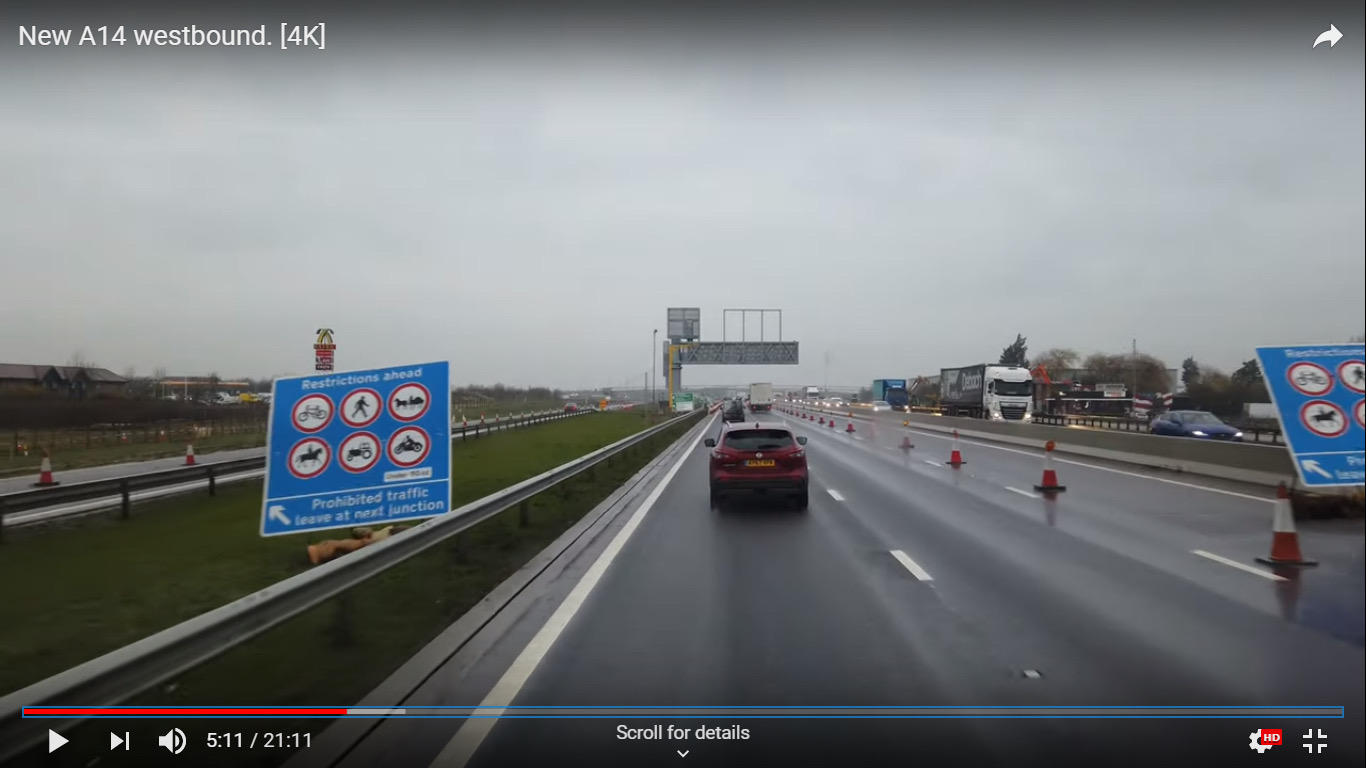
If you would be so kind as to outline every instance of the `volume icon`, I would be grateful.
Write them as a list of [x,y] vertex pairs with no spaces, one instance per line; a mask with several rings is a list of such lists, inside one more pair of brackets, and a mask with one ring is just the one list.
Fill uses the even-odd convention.
[[186,736],[182,730],[176,728],[163,735],[158,738],[158,745],[164,747],[173,754],[179,754],[185,749],[186,743]]

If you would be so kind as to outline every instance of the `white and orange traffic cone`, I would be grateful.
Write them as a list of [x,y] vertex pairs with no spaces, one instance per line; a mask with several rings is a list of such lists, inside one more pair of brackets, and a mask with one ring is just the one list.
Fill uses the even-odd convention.
[[834,420],[832,418],[828,423],[830,428],[832,429],[836,428],[836,424]]
[[192,443],[187,443],[185,458],[185,466],[192,466],[196,464],[196,460]]
[[36,487],[47,487],[59,485],[61,483],[54,479],[49,453],[47,449],[43,449],[40,470],[40,477],[38,481],[32,484]]
[[1059,484],[1053,461],[1053,452],[1055,448],[1055,442],[1050,440],[1045,443],[1044,463],[1041,483],[1034,486],[1035,491],[1048,492],[1055,492],[1066,491],[1066,487]]
[[819,424],[820,426],[824,426],[826,422],[826,419],[822,416],[819,420]]
[[849,421],[847,425],[846,432],[848,434],[852,434],[855,432],[855,428],[853,422]]
[[1283,482],[1278,486],[1277,498],[1274,504],[1273,523],[1273,538],[1270,555],[1264,558],[1257,558],[1258,562],[1272,565],[1309,566],[1317,565],[1316,561],[1306,560],[1301,553],[1287,486]]
[[951,466],[956,467],[966,463],[962,456],[960,448],[958,431],[955,429],[952,434],[953,440],[950,458],[947,463]]

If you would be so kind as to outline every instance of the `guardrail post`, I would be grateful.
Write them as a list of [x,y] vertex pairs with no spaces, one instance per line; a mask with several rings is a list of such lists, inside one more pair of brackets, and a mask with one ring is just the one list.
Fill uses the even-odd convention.
[[6,503],[2,496],[0,498],[0,543],[4,543],[4,526],[3,522],[6,514]]
[[216,472],[214,467],[211,465],[207,467],[208,486],[209,496],[216,496]]
[[129,483],[126,477],[119,480],[119,486],[121,498],[121,518],[126,519],[130,518],[131,508],[131,495]]
[[346,590],[337,596],[333,609],[333,616],[329,629],[329,633],[334,646],[340,648],[352,648],[356,643],[355,623],[353,619],[355,601],[352,590]]
[[[530,526],[530,512],[529,501],[524,500],[518,504],[518,519],[519,527],[524,528]],[[4,508],[0,507],[0,512]]]
[[454,561],[458,564],[465,564],[467,561],[465,541],[465,535],[463,532],[457,534],[452,537],[452,552]]

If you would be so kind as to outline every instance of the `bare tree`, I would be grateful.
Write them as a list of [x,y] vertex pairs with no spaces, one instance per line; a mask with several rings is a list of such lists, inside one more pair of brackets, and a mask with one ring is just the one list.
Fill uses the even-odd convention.
[[85,369],[96,367],[96,365],[84,356],[80,351],[75,351],[69,358],[66,365],[70,367]]
[[1034,364],[1045,368],[1053,376],[1059,375],[1064,371],[1076,368],[1080,355],[1075,350],[1067,348],[1053,348],[1045,351],[1034,358]]

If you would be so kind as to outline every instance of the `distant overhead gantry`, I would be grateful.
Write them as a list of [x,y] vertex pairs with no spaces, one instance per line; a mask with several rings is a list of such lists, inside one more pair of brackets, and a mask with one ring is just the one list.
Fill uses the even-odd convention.
[[[668,371],[668,389],[669,401],[672,406],[675,392],[682,390],[681,373],[684,365],[795,365],[799,363],[799,342],[782,340],[782,309],[723,309],[723,339],[719,341],[702,341],[700,330],[700,308],[668,308],[666,335],[663,352],[665,360],[664,370]],[[741,315],[741,339],[737,341],[725,338],[725,321],[733,312]],[[746,336],[747,319],[753,315],[759,316],[760,336],[759,340],[749,340]],[[776,315],[776,340],[766,339],[766,319]]]

